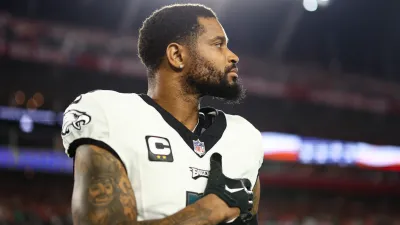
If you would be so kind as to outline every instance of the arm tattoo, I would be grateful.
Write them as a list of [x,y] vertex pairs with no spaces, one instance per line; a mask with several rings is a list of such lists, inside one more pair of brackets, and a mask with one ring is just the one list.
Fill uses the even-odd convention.
[[82,146],[77,149],[75,160],[75,179],[73,203],[74,224],[90,225],[123,224],[133,224],[136,220],[137,213],[134,193],[124,167],[120,161],[107,151],[98,147],[89,145],[91,146]]
[[140,225],[205,225],[214,224],[210,218],[211,214],[211,209],[203,208],[195,204],[192,204],[181,211],[173,215],[160,220],[146,221],[139,222]]
[[125,169],[120,161],[108,151],[93,145],[83,145],[77,149],[75,158],[74,187],[72,205],[73,221],[75,225],[190,225],[211,225],[220,223],[222,218],[220,211],[200,204],[193,204],[185,208],[177,213],[160,220],[143,221],[137,222],[137,212],[135,195]]

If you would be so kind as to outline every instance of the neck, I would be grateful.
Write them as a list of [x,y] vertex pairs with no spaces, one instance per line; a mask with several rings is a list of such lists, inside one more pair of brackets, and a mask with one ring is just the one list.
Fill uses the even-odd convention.
[[[153,100],[190,130],[193,130],[198,122],[200,101],[199,97],[196,95],[187,94],[183,89],[181,84],[177,82],[172,82],[170,79],[167,83],[161,80],[157,80],[155,85],[150,85],[147,93]],[[164,76],[157,76],[160,77],[166,77]]]

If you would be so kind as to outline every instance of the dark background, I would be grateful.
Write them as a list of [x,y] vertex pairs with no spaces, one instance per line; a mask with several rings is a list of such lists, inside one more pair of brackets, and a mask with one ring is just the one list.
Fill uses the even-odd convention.
[[[266,1],[212,0],[202,2],[215,10],[230,39],[230,48],[242,58],[239,67],[249,95],[241,105],[227,105],[211,99],[205,99],[203,105],[212,105],[227,112],[245,117],[261,131],[281,132],[311,137],[369,143],[381,145],[400,145],[399,131],[400,121],[400,64],[399,45],[400,1],[394,0],[330,0],[325,7],[322,3],[315,12],[305,11],[301,0],[270,0]],[[0,105],[25,109],[63,111],[79,94],[98,89],[110,89],[122,92],[145,93],[147,88],[145,70],[136,57],[136,38],[142,22],[153,10],[176,1],[107,0],[2,0],[0,4]],[[400,224],[400,209],[398,203],[400,177],[397,171],[380,171],[360,168],[265,161],[261,176],[263,189],[259,224]],[[11,167],[0,170],[2,181],[0,196],[0,224],[71,224],[69,208],[73,179],[70,173],[58,174],[38,171],[31,167]],[[63,152],[59,125],[36,125],[31,133],[22,132],[17,122],[0,120],[0,146],[12,148],[15,155],[22,154],[22,148],[47,149],[56,152]],[[111,59],[116,66],[111,69],[104,64],[104,58]],[[337,93],[328,98],[320,93]]]

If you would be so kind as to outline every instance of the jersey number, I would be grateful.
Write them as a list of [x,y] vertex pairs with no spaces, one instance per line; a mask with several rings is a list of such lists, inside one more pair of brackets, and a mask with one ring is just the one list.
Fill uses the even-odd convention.
[[203,195],[202,193],[198,193],[192,192],[187,191],[186,194],[186,205],[188,205],[192,204],[202,197]]

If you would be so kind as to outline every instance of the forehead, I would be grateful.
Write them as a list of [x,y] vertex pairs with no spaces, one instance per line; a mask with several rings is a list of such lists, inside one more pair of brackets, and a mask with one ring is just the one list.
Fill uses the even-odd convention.
[[212,39],[218,36],[222,36],[226,38],[227,38],[225,31],[222,26],[217,19],[213,18],[200,18],[198,19],[200,26],[201,24],[204,30],[204,31],[199,37],[199,38],[204,39]]

